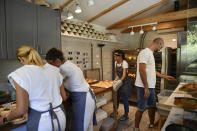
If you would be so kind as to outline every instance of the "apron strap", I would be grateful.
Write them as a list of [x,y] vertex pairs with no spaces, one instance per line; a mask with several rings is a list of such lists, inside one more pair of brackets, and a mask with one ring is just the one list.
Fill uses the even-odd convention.
[[55,131],[54,126],[53,120],[56,119],[58,124],[58,131],[61,131],[60,123],[58,118],[56,114],[53,109],[55,109],[59,107],[60,107],[60,106],[53,108],[52,109],[52,105],[50,102],[50,107],[49,112],[51,116],[51,118],[52,130]]
[[95,103],[95,108],[93,116],[93,125],[97,125],[96,115],[97,109],[96,101],[96,97],[93,91],[89,88],[89,91]]

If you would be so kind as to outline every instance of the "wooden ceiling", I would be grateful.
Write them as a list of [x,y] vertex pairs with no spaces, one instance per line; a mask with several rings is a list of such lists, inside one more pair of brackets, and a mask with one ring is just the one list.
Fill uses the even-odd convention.
[[150,16],[143,18],[132,20],[127,21],[114,27],[113,29],[124,28],[126,28],[130,26],[144,24],[155,22],[162,23],[160,22],[165,22],[178,20],[190,18],[195,17],[197,16],[197,8],[192,8],[194,9],[190,9],[178,11],[167,13],[162,14],[153,16]]
[[[166,29],[170,28],[181,27],[186,26],[187,22],[186,19],[188,18],[197,17],[197,8],[188,9],[186,10],[182,10],[174,12],[174,11],[157,15],[147,16],[143,18],[134,19],[134,17],[135,17],[141,14],[145,13],[154,8],[163,5],[170,0],[162,0],[158,2],[135,13],[128,16],[114,23],[105,28],[109,30],[115,29],[126,28],[120,33],[128,33],[132,30],[127,28],[130,26],[144,24],[155,22],[159,22],[158,23],[156,26],[157,29]],[[100,17],[101,17],[113,10],[114,10],[124,4],[127,4],[129,0],[120,0],[120,1],[112,5],[106,9],[105,9],[99,13],[87,20],[89,23],[94,21]],[[74,0],[67,0],[61,7],[61,11],[73,1]],[[144,31],[148,31],[152,30],[152,26],[144,26],[143,29]],[[139,26],[138,28],[137,26],[135,29],[134,27],[134,32],[136,32],[140,30]],[[185,2],[184,7],[186,3],[185,1],[187,0],[179,0]]]
[[111,25],[106,28],[106,29],[111,30],[109,29],[114,29],[116,26],[121,24],[131,19],[131,18],[135,18],[134,17],[139,15],[147,11],[152,9],[153,8],[158,6],[168,1],[169,0],[161,0],[161,1],[146,8],[141,10],[138,12],[134,14],[132,14],[129,16]]

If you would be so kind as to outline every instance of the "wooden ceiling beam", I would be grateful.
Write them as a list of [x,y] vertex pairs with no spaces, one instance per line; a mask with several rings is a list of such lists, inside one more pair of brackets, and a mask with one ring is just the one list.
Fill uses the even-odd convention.
[[121,0],[121,1],[111,6],[110,8],[106,9],[95,16],[89,19],[87,22],[89,22],[89,23],[100,17],[109,12],[116,8],[129,1],[130,0]]
[[190,9],[178,11],[166,13],[153,16],[150,16],[143,18],[132,20],[130,20],[114,27],[116,29],[120,28],[124,28],[135,25],[145,24],[155,22],[159,22],[157,23],[172,21],[184,19],[190,18],[197,17],[197,8],[193,8],[191,9]]
[[146,8],[141,10],[136,13],[129,16],[113,24],[107,27],[106,29],[110,30],[114,28],[114,26],[115,28],[117,24],[118,25],[131,19],[132,18],[133,18],[141,14],[154,8],[155,7],[156,7],[170,0],[161,0],[161,1]]
[[[178,21],[174,21],[170,22],[160,23],[156,25],[155,25],[157,29],[157,30],[166,29],[178,27],[183,27],[187,26],[187,20],[180,20]],[[152,30],[152,26],[150,25],[146,26],[143,26],[143,30],[146,31],[151,31]],[[129,33],[133,30],[130,28],[124,30],[120,33]],[[136,27],[134,28],[133,29],[134,32],[139,32],[141,29],[141,27]]]
[[72,2],[74,0],[67,0],[60,8],[61,12],[63,12],[64,8]]

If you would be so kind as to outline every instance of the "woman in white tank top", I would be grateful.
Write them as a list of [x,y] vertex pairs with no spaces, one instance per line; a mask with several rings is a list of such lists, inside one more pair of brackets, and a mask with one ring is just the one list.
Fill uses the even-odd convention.
[[16,89],[16,109],[11,112],[8,116],[0,117],[0,125],[4,124],[8,121],[12,120],[21,116],[28,112],[28,119],[27,123],[25,127],[19,127],[18,130],[39,131],[54,131],[52,130],[64,131],[66,124],[66,117],[64,111],[62,107],[62,100],[66,100],[66,93],[64,89],[63,82],[63,78],[60,73],[58,68],[48,64],[44,64],[39,55],[33,47],[29,46],[21,46],[17,51],[17,59],[21,62],[23,66],[8,75],[8,78],[11,83]]

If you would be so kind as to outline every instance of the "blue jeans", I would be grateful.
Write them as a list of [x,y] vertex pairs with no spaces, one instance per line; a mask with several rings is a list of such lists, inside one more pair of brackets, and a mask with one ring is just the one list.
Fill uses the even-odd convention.
[[117,96],[118,99],[117,104],[117,108],[119,108],[120,99],[121,99],[124,106],[124,108],[125,114],[129,113],[129,106],[128,97],[124,96],[126,97],[120,97],[120,95]]
[[144,98],[144,88],[142,87],[135,87],[137,88],[137,92],[138,106],[138,110],[143,112],[144,111],[145,111],[147,107],[156,107],[156,105],[155,92],[154,88],[149,88],[150,96],[148,98]]

